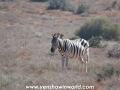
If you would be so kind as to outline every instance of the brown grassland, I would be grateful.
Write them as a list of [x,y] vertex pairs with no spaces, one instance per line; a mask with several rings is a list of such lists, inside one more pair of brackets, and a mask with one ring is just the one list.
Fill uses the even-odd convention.
[[[64,34],[65,38],[69,38],[74,36],[74,32],[87,20],[92,18],[101,17],[107,17],[114,22],[120,23],[120,10],[116,7],[110,10],[105,9],[115,0],[72,0],[73,5],[75,6],[79,3],[84,3],[90,6],[88,11],[79,15],[75,14],[71,12],[58,10],[45,10],[49,2],[29,2],[29,0],[19,0],[12,2],[0,2],[0,90],[35,90],[33,89],[26,89],[26,85],[54,85],[92,85],[96,87],[92,90],[120,90],[120,77],[115,75],[110,78],[106,78],[105,80],[99,80],[98,76],[93,71],[98,70],[102,67],[111,64],[115,67],[120,69],[120,59],[112,58],[108,58],[107,55],[108,50],[110,50],[116,42],[115,40],[107,41],[102,42],[107,44],[107,48],[90,48],[90,59],[88,65],[88,73],[83,73],[79,72],[79,68],[80,62],[76,59],[77,60],[69,59],[69,69],[66,73],[61,71],[61,56],[57,50],[53,55],[50,51],[51,45],[52,33],[58,32]],[[120,1],[118,0],[117,5],[120,5]],[[71,89],[66,89],[69,90]]]

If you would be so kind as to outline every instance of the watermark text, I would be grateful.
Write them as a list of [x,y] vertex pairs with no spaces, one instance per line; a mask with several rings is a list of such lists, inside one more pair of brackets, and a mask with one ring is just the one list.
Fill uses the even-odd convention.
[[26,89],[33,89],[40,90],[44,90],[48,89],[49,90],[54,90],[52,89],[56,90],[67,89],[74,89],[72,90],[77,89],[79,90],[82,89],[80,90],[85,89],[94,89],[94,86],[90,86],[80,85],[69,86],[63,85],[59,86],[51,85],[46,86],[42,85],[44,86],[26,86]]

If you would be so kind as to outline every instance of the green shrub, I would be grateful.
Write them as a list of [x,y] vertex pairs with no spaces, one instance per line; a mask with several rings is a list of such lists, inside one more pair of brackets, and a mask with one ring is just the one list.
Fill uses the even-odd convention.
[[120,74],[120,66],[118,66],[114,69],[116,69],[116,75],[119,76]]
[[90,47],[99,48],[103,47],[102,46],[100,42],[102,38],[99,36],[97,37],[92,37],[89,41],[89,43]]
[[74,8],[73,5],[70,4],[69,0],[49,0],[49,6],[46,8],[50,10],[57,9],[65,11],[69,11],[74,12]]
[[108,78],[110,78],[114,75],[115,75],[119,77],[120,73],[120,65],[115,65],[108,63],[110,64],[105,65],[100,68],[99,68],[94,71],[95,75],[97,75],[99,81],[100,80],[104,80]]
[[49,0],[47,0],[29,0],[32,2],[45,2]]
[[81,4],[78,6],[78,8],[76,12],[76,14],[80,14],[86,11],[86,9],[87,9],[85,5]]
[[111,10],[113,7],[114,9],[117,3],[117,1],[113,1],[110,6],[107,7],[106,10]]
[[114,8],[116,6],[117,2],[118,1],[114,1],[113,3],[112,1],[111,7]]
[[100,79],[112,78],[110,77],[113,76],[115,74],[115,70],[113,66],[114,65],[108,65],[110,66],[105,66],[101,67],[99,71],[97,70],[96,69],[95,73],[99,78]]
[[118,7],[120,11],[120,4]]
[[101,36],[105,39],[109,40],[112,39],[118,40],[120,37],[119,38],[120,34],[120,25],[119,25],[115,23],[114,23],[106,18],[94,18],[96,19],[87,20],[81,27],[81,28],[76,31],[76,35],[80,37],[88,40],[89,39],[92,37]]

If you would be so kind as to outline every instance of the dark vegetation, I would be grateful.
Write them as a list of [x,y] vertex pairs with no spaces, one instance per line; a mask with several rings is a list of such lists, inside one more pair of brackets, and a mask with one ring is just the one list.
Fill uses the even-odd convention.
[[102,37],[98,36],[94,37],[93,37],[89,39],[89,43],[90,47],[97,48],[102,48],[106,47],[106,45],[102,45],[101,43]]
[[117,2],[118,1],[114,1],[113,3],[112,1],[111,7],[114,8],[116,6]]
[[120,25],[116,23],[115,23],[110,20],[106,18],[100,17],[102,18],[97,18],[89,20],[88,20],[80,27],[81,28],[77,30],[75,34],[81,38],[83,38],[87,40],[89,40],[91,48],[92,47],[101,47],[100,43],[101,39],[102,38],[106,40],[110,40],[114,39],[115,40],[119,40],[120,38]]
[[100,67],[98,71],[98,69],[94,71],[97,76],[99,80],[107,80],[105,79],[110,78],[114,75],[115,75],[119,76],[120,74],[119,68],[120,70],[119,66],[115,66],[111,64],[107,64],[109,65],[102,66],[101,69]]
[[97,18],[89,20],[88,20],[80,27],[81,28],[77,30],[76,35],[78,35],[80,37],[88,40],[92,37],[100,36],[104,38],[102,39],[111,40],[111,39],[118,40],[120,37],[119,38],[120,35],[120,25],[116,23],[115,23],[110,20],[106,18]]
[[77,12],[76,10],[76,14],[80,14],[84,13],[87,9],[87,8],[84,4],[80,4],[78,7]]
[[57,9],[65,11],[69,11],[74,12],[74,6],[68,1],[70,0],[49,0],[49,6],[46,8],[49,10]]

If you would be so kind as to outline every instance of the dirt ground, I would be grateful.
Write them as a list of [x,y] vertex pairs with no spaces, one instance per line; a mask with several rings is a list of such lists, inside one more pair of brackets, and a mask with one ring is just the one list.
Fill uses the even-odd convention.
[[[0,2],[0,90],[37,90],[35,89],[26,89],[26,85],[54,85],[91,85],[95,86],[95,90],[119,90],[120,88],[120,77],[113,76],[112,78],[108,79],[105,81],[98,83],[97,78],[98,77],[94,74],[94,70],[103,66],[108,65],[112,63],[115,67],[116,65],[120,66],[120,59],[112,58],[108,58],[107,55],[108,50],[110,50],[116,42],[114,41],[102,41],[109,45],[105,48],[100,49],[96,48],[90,48],[90,59],[88,65],[88,73],[83,73],[79,72],[79,68],[80,62],[77,60],[69,60],[69,70],[65,73],[61,71],[61,58],[59,52],[57,51],[53,54],[52,55],[50,51],[51,45],[52,33],[58,32],[64,34],[65,38],[69,38],[74,36],[74,32],[87,20],[92,18],[103,17],[107,17],[113,21],[114,22],[120,23],[120,10],[116,9],[109,10],[105,10],[105,8],[111,4],[114,0],[77,0],[73,1],[73,4],[76,5],[79,3],[84,3],[90,6],[89,13],[84,13],[80,15],[73,14],[72,12],[56,10],[46,10],[46,8],[48,4],[47,2],[30,2],[27,0],[21,0],[23,1],[9,2]],[[120,4],[120,2],[117,3]],[[69,90],[71,89],[66,89]]]

